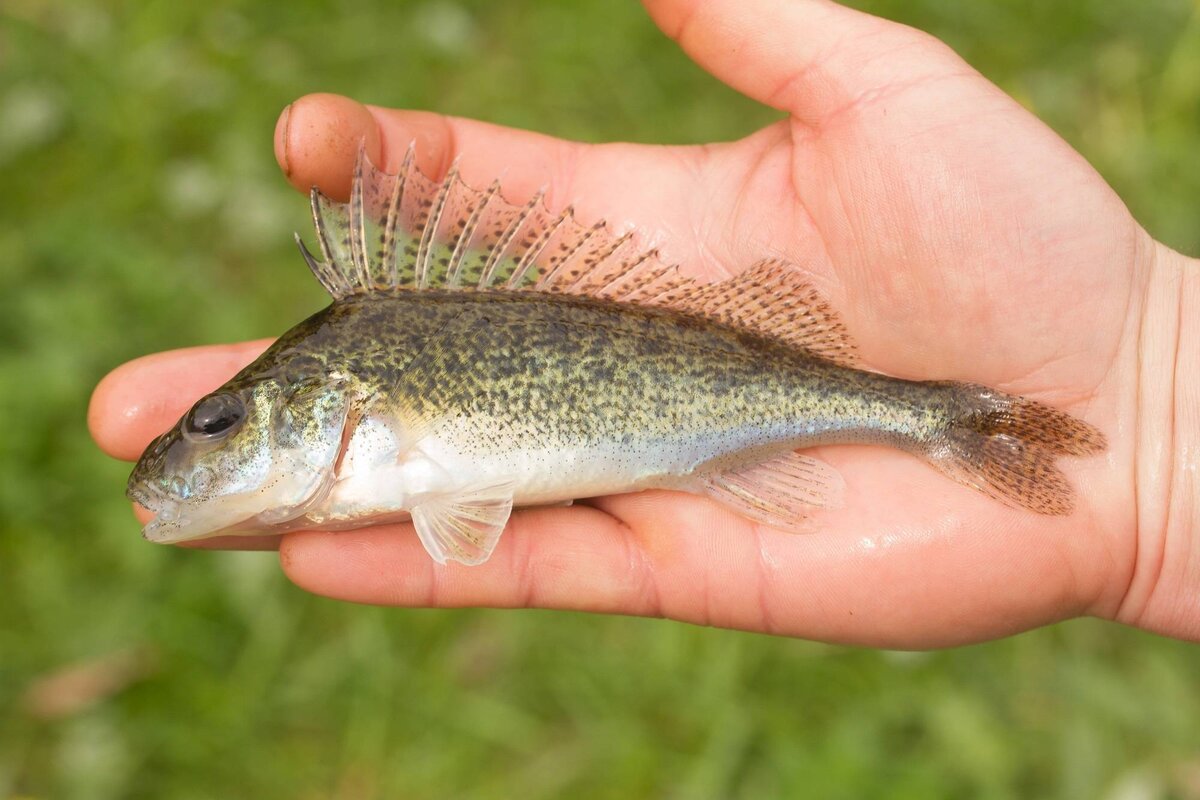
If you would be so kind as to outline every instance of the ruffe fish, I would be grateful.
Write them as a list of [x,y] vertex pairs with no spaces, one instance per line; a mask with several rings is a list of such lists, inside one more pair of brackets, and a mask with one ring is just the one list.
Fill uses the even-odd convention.
[[752,519],[786,530],[809,529],[812,509],[838,504],[843,481],[831,467],[797,451],[818,445],[864,443],[887,445],[917,455],[950,477],[1011,505],[1042,514],[1069,514],[1074,493],[1055,463],[1059,457],[1096,455],[1107,446],[1098,429],[1048,405],[971,383],[903,380],[859,368],[844,325],[818,292],[789,264],[767,259],[727,281],[700,284],[603,224],[581,226],[570,209],[552,215],[538,196],[518,207],[503,199],[498,182],[481,191],[466,184],[453,168],[443,182],[430,181],[416,168],[411,149],[397,175],[382,173],[360,153],[348,203],[333,202],[314,187],[311,199],[320,258],[295,237],[305,260],[334,302],[287,332],[259,357],[150,444],[131,474],[127,494],[155,514],[143,532],[150,541],[173,542],[230,533],[347,528],[408,518],[434,560],[478,564],[488,560],[514,507],[551,504],[660,487],[707,495]]

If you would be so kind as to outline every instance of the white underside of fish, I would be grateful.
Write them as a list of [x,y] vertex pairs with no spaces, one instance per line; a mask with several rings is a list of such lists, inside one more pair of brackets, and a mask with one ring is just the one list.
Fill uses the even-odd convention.
[[[667,488],[721,495],[728,491],[711,483],[712,474],[696,470],[711,460],[714,442],[652,442],[633,447],[621,442],[596,443],[587,447],[506,447],[498,452],[474,448],[470,430],[457,429],[452,422],[430,426],[431,431],[415,441],[391,418],[374,416],[361,419],[348,440],[328,492],[305,509],[304,517],[284,527],[350,528],[368,523],[412,518],[424,544],[438,562],[478,563],[489,556],[513,507],[557,505],[581,498],[637,491],[649,488]],[[801,489],[804,503],[809,506],[834,505],[841,490],[840,478],[821,463],[785,450],[782,466],[801,469],[803,474],[790,480],[792,490]]]

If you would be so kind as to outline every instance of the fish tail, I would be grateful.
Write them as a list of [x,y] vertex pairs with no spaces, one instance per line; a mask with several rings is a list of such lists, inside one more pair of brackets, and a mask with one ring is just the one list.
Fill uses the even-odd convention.
[[1049,515],[1066,515],[1074,508],[1074,491],[1056,463],[1058,457],[1095,455],[1106,448],[1105,436],[1094,427],[1064,412],[1039,402],[972,384],[950,384],[951,397],[949,422],[928,448],[929,458],[948,476],[1006,503]]

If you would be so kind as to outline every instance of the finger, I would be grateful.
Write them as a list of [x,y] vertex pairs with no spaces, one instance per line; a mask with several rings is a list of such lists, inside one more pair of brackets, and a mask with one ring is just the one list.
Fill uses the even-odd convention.
[[[442,177],[456,159],[463,179],[474,185],[486,185],[498,177],[503,179],[502,191],[510,201],[522,202],[544,187],[548,206],[558,209],[572,202],[610,199],[616,175],[625,195],[636,195],[639,188],[672,187],[680,183],[687,166],[661,156],[667,148],[619,144],[602,146],[588,145],[526,131],[422,111],[396,110],[367,106],[346,97],[316,93],[299,99],[284,110],[276,129],[275,147],[277,160],[292,184],[305,193],[314,185],[340,200],[348,197],[353,166],[361,141],[371,159],[387,171],[398,170],[411,143],[420,169],[434,179]],[[672,148],[684,152],[695,148]]]
[[755,152],[775,144],[779,137],[767,132],[737,144],[706,148],[614,144],[590,145],[476,121],[420,111],[404,111],[365,106],[345,97],[324,94],[304,96],[285,109],[275,130],[276,159],[293,185],[306,193],[314,184],[335,198],[346,199],[359,143],[364,142],[369,157],[387,171],[397,171],[410,144],[414,144],[418,167],[432,178],[441,178],[456,159],[464,181],[481,187],[500,177],[504,196],[513,203],[522,203],[540,189],[546,190],[546,203],[554,211],[573,204],[579,219],[589,224],[603,218],[616,230],[633,224],[654,243],[666,242],[666,256],[701,270],[707,261],[732,261],[735,268],[745,265],[721,252],[709,253],[712,243],[696,242],[697,219],[724,220],[732,216],[728,206],[736,200],[744,173],[729,167],[733,163],[755,163]]
[[190,549],[244,551],[273,551],[278,550],[281,542],[281,535],[231,535],[214,537],[179,543],[177,546]]
[[[1027,516],[981,504],[982,512],[947,513],[944,502],[929,502],[931,495],[923,487],[913,493],[921,502],[906,510],[883,504],[859,506],[823,519],[826,527],[818,535],[795,536],[750,524],[710,501],[661,491],[596,500],[597,506],[517,511],[490,561],[478,567],[437,566],[426,555],[409,524],[341,533],[288,533],[280,549],[281,566],[298,586],[349,602],[429,607],[532,607],[650,615],[703,624],[884,647],[936,647],[998,636],[1080,613],[1088,590],[1071,564],[1088,563],[1069,550],[1062,535],[1069,523],[1053,522],[1057,528],[1038,527]],[[940,490],[930,475],[933,499]]]
[[150,442],[175,422],[199,398],[217,388],[260,354],[270,344],[269,339],[237,344],[188,348],[158,353],[133,360],[115,369],[102,380],[94,391],[88,408],[88,425],[94,439],[103,451],[114,457],[127,460],[135,460]]
[[940,41],[922,32],[823,0],[642,0],[653,19],[698,64],[735,89],[763,103],[788,112],[800,120],[814,125],[859,99],[890,85],[905,84],[951,72],[974,71]]
[[[755,573],[757,558],[745,558],[755,539],[746,523],[711,503],[666,491],[618,499],[604,511],[588,505],[516,511],[490,560],[481,566],[438,565],[428,557],[410,523],[337,533],[303,532],[287,534],[280,549],[281,564],[290,579],[306,590],[344,600],[376,604],[439,607],[534,607],[669,617],[692,622],[756,629],[761,626]],[[631,527],[612,510],[646,507],[670,524]],[[703,581],[709,596],[702,601],[696,582]],[[689,581],[675,579],[689,573]]]
[[300,191],[307,194],[312,187],[319,187],[329,196],[344,201],[349,197],[353,162],[361,145],[375,164],[385,167],[378,124],[365,105],[341,96],[323,92],[305,96],[287,106],[281,113],[274,132],[274,150],[277,162],[287,179]]
[[431,560],[420,544],[411,524],[390,525],[340,533],[304,532],[286,534],[280,548],[281,565],[290,579],[303,589],[327,596],[355,602],[406,606],[453,607],[472,606],[561,608],[636,614],[658,613],[653,587],[646,583],[651,576],[637,551],[627,547],[627,533],[616,519],[598,510],[582,506],[577,508],[535,509],[515,512],[496,551],[485,565],[470,568],[455,564],[440,566]]

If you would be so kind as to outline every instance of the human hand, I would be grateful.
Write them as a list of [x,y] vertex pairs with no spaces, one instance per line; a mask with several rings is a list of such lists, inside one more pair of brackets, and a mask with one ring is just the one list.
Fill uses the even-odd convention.
[[[436,114],[371,108],[327,94],[304,97],[285,110],[276,132],[276,156],[292,184],[345,198],[356,148],[362,139],[375,162],[393,172],[411,140],[425,173],[439,178],[457,156],[464,179],[479,186],[504,173],[506,197],[519,203],[544,184],[554,210],[574,201],[582,221],[603,218],[661,236],[663,256],[706,280],[724,278],[764,256],[783,256],[805,269],[841,313],[867,367],[906,378],[969,380],[1052,403],[1101,428],[1111,443],[1103,457],[1062,462],[1079,494],[1075,514],[1058,519],[1015,510],[955,484],[914,458],[881,448],[832,447],[819,454],[846,477],[845,507],[821,513],[819,533],[797,537],[751,523],[706,499],[664,491],[608,497],[572,507],[518,511],[488,564],[470,568],[432,563],[408,525],[285,535],[278,545],[289,578],[310,591],[353,601],[395,605],[545,607],[663,616],[691,622],[890,647],[930,647],[990,638],[1084,613],[1113,618],[1180,637],[1200,638],[1200,546],[1195,542],[1197,430],[1197,347],[1187,348],[1200,298],[1197,267],[1153,241],[1089,165],[1054,134],[940,43],[924,34],[820,0],[647,0],[651,15],[698,63],[735,88],[790,115],[741,141],[705,146],[584,145]],[[164,353],[124,365],[97,387],[90,418],[95,439],[113,456],[133,458],[196,399],[257,356],[265,342]]]

